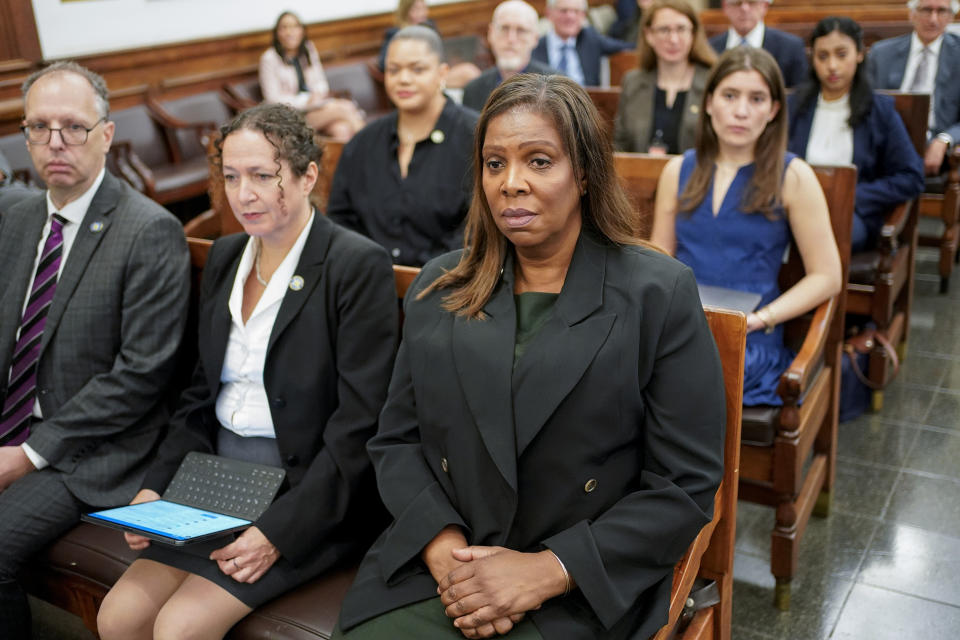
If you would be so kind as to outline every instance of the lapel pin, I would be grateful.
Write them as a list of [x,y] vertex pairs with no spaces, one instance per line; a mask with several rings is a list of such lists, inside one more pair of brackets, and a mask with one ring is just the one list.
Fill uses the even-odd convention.
[[100,221],[93,221],[89,226],[89,230],[93,233],[98,233],[102,231],[105,225]]
[[304,279],[298,275],[294,275],[291,279],[289,283],[289,288],[294,291],[298,291],[302,289],[304,285]]
[[694,114],[695,114],[699,113],[699,109],[698,105],[694,104],[690,106],[690,112]]
[[445,134],[440,129],[436,129],[431,132],[430,137],[431,141],[436,144],[440,144],[444,142],[445,138]]

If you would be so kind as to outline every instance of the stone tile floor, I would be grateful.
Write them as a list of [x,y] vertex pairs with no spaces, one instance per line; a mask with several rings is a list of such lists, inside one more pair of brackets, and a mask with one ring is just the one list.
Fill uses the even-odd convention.
[[[935,252],[920,249],[908,358],[898,378],[886,392],[883,412],[863,416],[840,426],[836,492],[832,514],[826,519],[812,518],[801,545],[799,572],[793,582],[792,609],[781,613],[772,606],[774,580],[769,571],[770,530],[773,524],[773,510],[743,502],[738,505],[733,628],[733,640],[955,640],[960,637],[960,271],[953,278],[949,294],[939,295]],[[45,640],[92,640],[77,618],[34,600],[35,638]]]
[[960,637],[960,281],[960,272],[955,272],[948,294],[938,294],[937,254],[928,248],[919,250],[908,355],[898,379],[886,390],[883,410],[840,425],[836,489],[832,513],[827,519],[812,518],[801,545],[799,571],[793,582],[791,611],[781,613],[772,606],[774,580],[769,571],[770,531],[773,525],[773,511],[765,507],[739,502],[732,633],[734,640],[954,640]]

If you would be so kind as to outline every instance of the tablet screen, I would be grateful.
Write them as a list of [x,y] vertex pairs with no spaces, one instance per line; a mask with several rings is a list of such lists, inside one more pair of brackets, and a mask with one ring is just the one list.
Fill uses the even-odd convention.
[[105,510],[88,514],[90,516],[126,527],[156,534],[178,540],[187,540],[249,525],[250,521],[163,500],[159,500]]

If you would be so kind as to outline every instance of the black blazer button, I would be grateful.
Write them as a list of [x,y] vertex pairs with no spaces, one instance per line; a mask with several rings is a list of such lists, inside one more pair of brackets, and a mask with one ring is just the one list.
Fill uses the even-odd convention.
[[299,463],[299,458],[296,454],[292,454],[286,457],[286,461],[287,465],[291,467],[296,467]]
[[596,479],[592,478],[585,483],[584,487],[584,491],[587,493],[593,492],[597,487],[598,483]]
[[285,398],[281,397],[276,397],[273,401],[273,406],[276,408],[282,408],[286,406],[286,403]]
[[445,474],[448,472],[448,463],[447,459],[445,457],[441,458],[441,468]]

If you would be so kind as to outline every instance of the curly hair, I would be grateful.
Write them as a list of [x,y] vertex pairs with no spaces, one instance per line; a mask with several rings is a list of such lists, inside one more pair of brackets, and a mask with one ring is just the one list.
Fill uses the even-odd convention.
[[261,133],[274,148],[275,152],[276,172],[282,199],[283,189],[281,173],[282,165],[285,161],[295,176],[303,177],[311,163],[316,163],[319,167],[323,152],[323,146],[316,138],[315,132],[308,126],[301,112],[285,104],[261,104],[242,112],[231,121],[220,128],[219,136],[215,141],[213,163],[217,169],[216,178],[222,181],[223,171],[223,143],[230,134],[245,129]]

